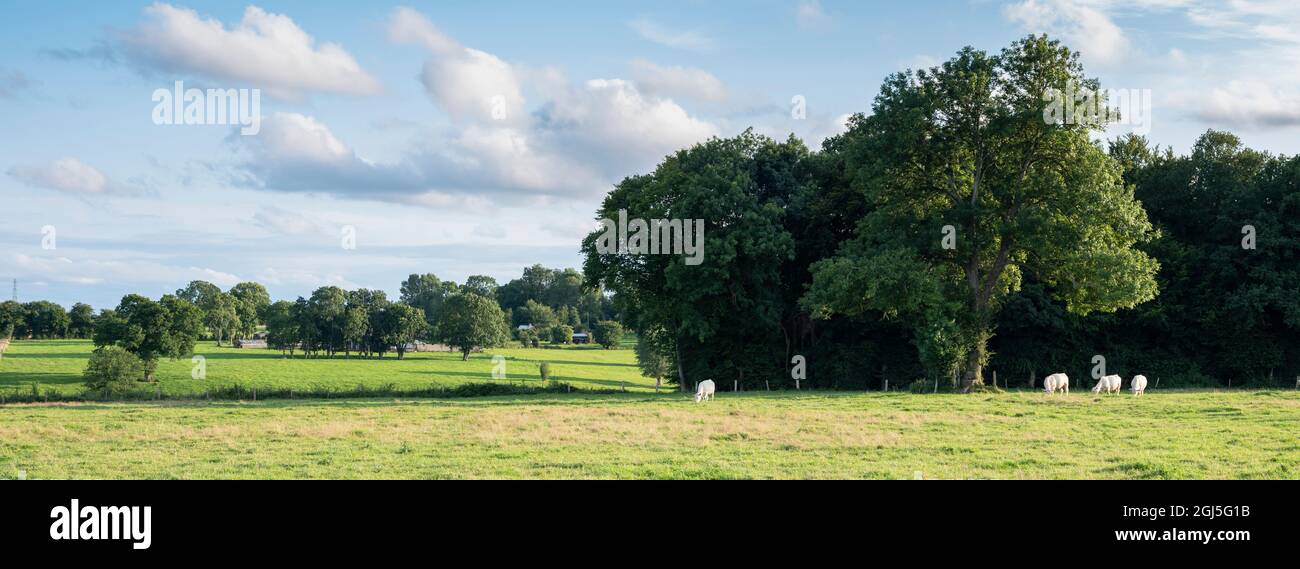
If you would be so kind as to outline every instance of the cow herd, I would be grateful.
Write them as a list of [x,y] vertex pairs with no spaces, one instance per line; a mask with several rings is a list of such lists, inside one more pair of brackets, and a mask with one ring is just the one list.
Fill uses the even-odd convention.
[[[1046,377],[1043,384],[1045,393],[1051,394],[1059,392],[1069,394],[1069,377],[1063,373],[1056,373]],[[1099,379],[1097,384],[1092,388],[1092,392],[1098,394],[1103,392],[1116,394],[1121,392],[1123,380],[1119,375],[1106,375]],[[1147,378],[1142,375],[1135,375],[1130,382],[1130,389],[1135,396],[1142,395],[1147,387]]]
[[[1068,395],[1069,391],[1069,377],[1064,373],[1055,373],[1046,377],[1043,382],[1045,394],[1053,394],[1058,392]],[[1119,375],[1106,375],[1098,380],[1097,384],[1092,388],[1092,392],[1100,394],[1102,392],[1117,394],[1121,392],[1123,380]],[[711,380],[705,380],[697,385],[695,397],[696,402],[713,399],[716,392],[715,383]],[[1130,382],[1130,389],[1135,396],[1139,396],[1145,393],[1148,382],[1146,377],[1142,375],[1135,375]]]

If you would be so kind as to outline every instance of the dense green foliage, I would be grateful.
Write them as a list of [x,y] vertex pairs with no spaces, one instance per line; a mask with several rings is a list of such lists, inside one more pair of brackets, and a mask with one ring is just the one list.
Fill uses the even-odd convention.
[[125,297],[114,311],[103,314],[98,320],[94,335],[94,342],[97,347],[117,346],[139,357],[143,364],[143,380],[153,381],[159,358],[177,359],[191,355],[201,330],[200,310],[188,301],[173,295],[166,295],[158,302],[139,295],[132,294]]
[[111,345],[97,348],[89,359],[84,374],[84,382],[87,391],[107,396],[129,392],[144,373],[144,363],[134,354],[120,347]]
[[473,350],[503,345],[509,338],[504,314],[496,302],[473,293],[463,293],[450,297],[446,302],[442,317],[438,326],[438,340],[460,351],[464,360],[468,360]]
[[616,321],[598,321],[593,328],[593,334],[595,342],[606,349],[611,349],[617,347],[621,344],[624,333],[623,325]]
[[[1073,52],[1043,37],[1028,37],[995,56],[967,48],[939,68],[889,77],[869,114],[853,116],[847,132],[828,139],[817,153],[793,139],[781,143],[750,133],[700,144],[667,157],[651,174],[626,178],[604,199],[599,217],[706,219],[705,262],[692,267],[679,255],[610,254],[597,249],[599,231],[584,240],[587,282],[612,289],[625,318],[672,367],[680,384],[723,377],[744,387],[793,386],[789,365],[795,355],[806,357],[809,386],[847,388],[940,384],[947,390],[963,372],[968,386],[982,381],[985,366],[1020,385],[1060,370],[1080,379],[1101,371],[1129,376],[1141,373],[1164,385],[1289,385],[1300,372],[1300,211],[1300,160],[1246,150],[1231,134],[1210,132],[1182,158],[1133,136],[1101,145],[1089,139],[1096,123],[1060,124],[1044,120],[1042,94],[1075,83],[1092,88]],[[1256,247],[1242,248],[1250,225]]]

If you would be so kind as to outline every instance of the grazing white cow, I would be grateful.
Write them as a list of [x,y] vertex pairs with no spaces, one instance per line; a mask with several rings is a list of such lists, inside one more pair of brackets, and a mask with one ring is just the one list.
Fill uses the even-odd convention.
[[716,390],[715,383],[711,380],[706,380],[699,383],[697,387],[697,391],[695,395],[695,400],[697,403],[703,400],[713,400]]
[[1046,377],[1043,383],[1045,392],[1051,394],[1060,391],[1068,395],[1069,391],[1069,377],[1064,373],[1056,373]]
[[1131,390],[1135,396],[1142,395],[1145,391],[1148,382],[1146,377],[1142,375],[1135,375],[1132,380],[1131,385]]
[[1097,385],[1092,388],[1092,392],[1097,393],[1104,391],[1108,393],[1119,393],[1122,387],[1122,378],[1117,375],[1108,375],[1099,379]]

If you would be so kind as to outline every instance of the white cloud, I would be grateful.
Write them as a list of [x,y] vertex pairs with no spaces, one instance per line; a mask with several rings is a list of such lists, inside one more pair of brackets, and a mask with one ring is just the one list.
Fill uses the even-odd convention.
[[287,235],[298,235],[318,233],[322,232],[322,226],[319,222],[300,213],[289,211],[279,207],[263,205],[255,212],[251,219],[252,224],[272,233]]
[[1088,2],[1075,2],[1067,0],[1023,0],[1005,7],[1004,12],[1007,18],[1033,33],[1046,33],[1064,38],[1067,44],[1081,53],[1083,58],[1096,64],[1112,64],[1120,61],[1129,50],[1129,41],[1120,27],[1099,7]]
[[720,101],[726,99],[726,90],[722,82],[710,73],[698,68],[678,66],[663,66],[644,60],[636,60],[632,62],[633,76],[639,89],[647,95],[673,96],[697,99],[707,101]]
[[1289,127],[1300,125],[1300,97],[1294,92],[1285,92],[1263,81],[1232,80],[1226,86],[1213,88],[1206,94],[1195,96],[1192,101],[1183,101],[1197,117],[1215,126],[1240,128]]
[[[723,95],[721,83],[703,70],[642,65],[640,76],[650,84],[644,92],[638,83],[621,79],[596,79],[573,85],[556,69],[529,74],[489,53],[468,48],[440,31],[423,15],[405,8],[394,11],[388,26],[390,40],[428,48],[431,58],[421,79],[432,101],[455,118],[452,127],[428,139],[395,161],[379,162],[361,157],[316,118],[294,113],[277,113],[265,120],[259,137],[232,137],[245,158],[239,173],[244,185],[279,191],[316,192],[439,208],[485,211],[494,207],[494,196],[513,193],[512,198],[595,197],[625,176],[650,169],[666,155],[719,133],[716,126],[696,118],[666,96],[668,91],[713,99]],[[507,93],[507,118],[499,119],[484,104],[494,93]],[[547,98],[530,110],[524,97],[526,80]]]
[[67,257],[41,257],[18,253],[12,255],[15,266],[24,271],[37,274],[52,281],[73,284],[95,284],[110,283],[118,285],[159,284],[169,285],[197,280],[206,280],[224,288],[243,282],[241,278],[232,274],[208,268],[192,266],[176,266],[145,259],[114,259],[110,260],[92,259],[75,261]]
[[110,190],[111,182],[104,174],[97,169],[75,158],[68,157],[54,160],[46,164],[34,165],[17,165],[8,170],[8,175],[30,186],[67,192],[77,194],[104,194]]
[[803,0],[797,5],[795,16],[798,28],[805,31],[815,29],[827,21],[828,19],[819,0]]
[[666,28],[652,20],[642,17],[630,21],[626,24],[644,39],[664,46],[678,49],[699,50],[711,48],[714,42],[710,37],[698,30],[673,31]]
[[245,83],[254,88],[262,88],[275,97],[295,99],[308,92],[327,92],[354,95],[371,95],[380,91],[379,83],[340,45],[327,42],[319,43],[287,16],[267,12],[255,6],[247,7],[240,23],[228,28],[218,19],[201,17],[196,11],[156,2],[145,9],[145,19],[120,37],[126,52],[137,63],[168,72],[191,73],[210,79]]
[[514,67],[491,54],[463,46],[436,28],[425,16],[409,8],[397,8],[389,20],[389,39],[397,43],[421,45],[429,49],[432,57],[425,65],[421,79],[428,93],[440,107],[454,118],[471,118],[479,120],[497,120],[516,121],[522,118],[524,105],[519,73]]

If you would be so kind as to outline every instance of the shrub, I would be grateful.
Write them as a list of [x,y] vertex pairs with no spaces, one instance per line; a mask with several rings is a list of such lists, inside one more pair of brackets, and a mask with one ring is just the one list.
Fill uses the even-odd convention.
[[610,349],[619,345],[623,335],[623,327],[618,321],[599,321],[594,326],[594,337],[595,341],[606,349]]
[[551,376],[551,371],[549,362],[541,362],[539,365],[539,374],[542,381],[548,381]]
[[117,346],[107,346],[96,349],[90,358],[84,374],[86,388],[90,391],[103,393],[104,395],[125,393],[131,390],[135,383],[144,373],[144,363],[138,356]]
[[561,324],[553,327],[551,331],[551,342],[558,344],[567,344],[571,342],[573,335],[573,327]]

